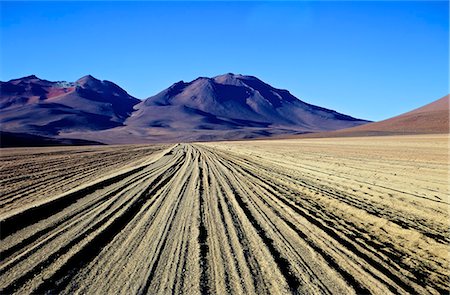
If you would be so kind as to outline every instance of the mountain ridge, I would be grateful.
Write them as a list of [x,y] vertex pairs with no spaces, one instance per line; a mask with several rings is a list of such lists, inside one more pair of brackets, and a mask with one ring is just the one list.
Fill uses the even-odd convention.
[[122,126],[124,121],[133,110],[133,106],[140,102],[114,83],[107,81],[101,81],[89,75],[83,77],[74,82],[58,81],[52,82],[33,75],[0,83],[0,122],[4,131],[27,133],[43,136],[57,136],[61,132],[73,130],[99,130]]
[[254,76],[229,73],[212,77],[199,77],[189,82],[179,81],[158,93],[142,101],[130,95],[123,89],[112,82],[98,79],[90,75],[83,76],[74,82],[60,81],[52,82],[33,75],[0,83],[0,121],[3,131],[25,133],[44,136],[85,139],[110,143],[161,142],[235,139],[332,130],[360,125],[369,122],[318,106],[307,103],[292,95],[288,90],[275,88]]

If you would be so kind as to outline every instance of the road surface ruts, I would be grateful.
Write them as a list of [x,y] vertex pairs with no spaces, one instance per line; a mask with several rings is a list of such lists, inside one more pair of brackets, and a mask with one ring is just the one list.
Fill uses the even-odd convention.
[[48,197],[53,197],[76,187],[82,183],[88,183],[106,175],[112,171],[122,169],[127,166],[132,167],[138,165],[151,154],[168,147],[168,145],[153,145],[149,146],[137,145],[135,146],[105,146],[75,147],[61,147],[2,149],[0,153],[0,205],[0,211],[3,215],[27,205],[41,201]]
[[[448,242],[448,236],[426,222],[414,223],[405,216],[397,216],[386,208],[368,206],[364,200],[321,182],[293,174],[275,161],[263,160],[203,144],[177,144],[133,168],[119,169],[112,175],[61,195],[62,200],[50,199],[31,208],[25,206],[1,219],[0,274],[0,292],[8,294],[50,293],[123,294],[348,294],[354,293],[395,294],[438,294],[448,290],[443,277],[448,274],[439,258],[418,269],[410,267],[411,263],[425,263],[393,241],[389,244],[374,232],[369,232],[353,218],[353,214],[365,214],[375,222],[382,219],[393,224],[410,224],[411,234],[433,233],[433,244]],[[337,211],[328,210],[337,206],[349,214],[347,219]],[[408,254],[408,262],[399,259]]]

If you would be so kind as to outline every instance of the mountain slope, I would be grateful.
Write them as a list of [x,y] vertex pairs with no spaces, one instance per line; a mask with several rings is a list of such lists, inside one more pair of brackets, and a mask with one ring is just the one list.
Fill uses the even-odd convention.
[[89,75],[74,82],[52,82],[31,76],[0,83],[0,117],[1,131],[65,138],[71,138],[114,143],[186,142],[266,137],[283,134],[295,134],[340,129],[364,124],[368,121],[358,119],[327,109],[306,103],[298,99],[287,91],[275,88],[252,76],[236,75],[231,73],[211,78],[200,77],[188,83],[181,81],[142,102],[111,82],[98,80]]
[[[127,125],[145,127],[165,126],[177,129],[224,129],[238,127],[294,127],[299,130],[307,131],[320,130],[331,130],[358,125],[367,122],[326,109],[315,106],[302,102],[285,90],[276,89],[254,77],[230,74],[226,74],[212,78],[199,78],[189,83],[181,82],[176,83],[167,89],[154,96],[147,99],[136,107],[137,111],[126,121]],[[187,118],[180,127],[180,117]]]
[[0,122],[2,131],[28,133],[46,136],[54,136],[62,132],[97,130],[107,129],[123,125],[123,123],[133,110],[133,106],[141,101],[127,94],[122,88],[111,82],[98,80],[91,76],[85,76],[75,82],[52,82],[40,79],[35,75],[0,83]]
[[187,140],[212,140],[259,137],[287,133],[298,133],[339,129],[367,123],[368,121],[358,119],[330,110],[302,102],[286,90],[277,89],[252,76],[235,75],[230,73],[212,78],[200,77],[188,83],[181,81],[175,84],[154,96],[150,97],[136,106],[136,110],[125,122],[127,130],[133,133],[145,134],[151,137],[151,133],[160,135],[160,138],[181,138]]
[[449,104],[449,95],[447,95],[431,103],[406,113],[385,120],[351,128],[344,129],[332,132],[323,132],[315,134],[301,135],[301,137],[322,137],[345,136],[389,135],[414,134],[436,134],[449,133],[449,115],[450,111]]

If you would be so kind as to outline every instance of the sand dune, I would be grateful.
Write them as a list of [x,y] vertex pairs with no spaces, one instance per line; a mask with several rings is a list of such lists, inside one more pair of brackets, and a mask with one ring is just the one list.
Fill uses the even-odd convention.
[[[288,293],[327,294],[371,293],[376,294],[441,294],[449,291],[448,230],[448,135],[427,136],[298,140],[188,144],[149,147],[139,146],[68,148],[10,149],[1,154],[2,164],[10,168],[0,170],[16,180],[2,183],[7,193],[1,200],[0,288],[2,293],[41,293],[166,294],[170,293],[195,294],[284,294]],[[25,166],[25,157],[37,159],[36,166]],[[59,182],[64,184],[58,195],[50,193]],[[87,177],[77,179],[81,168],[85,166]],[[40,170],[44,182],[37,181]],[[118,161],[112,164],[109,154]]]

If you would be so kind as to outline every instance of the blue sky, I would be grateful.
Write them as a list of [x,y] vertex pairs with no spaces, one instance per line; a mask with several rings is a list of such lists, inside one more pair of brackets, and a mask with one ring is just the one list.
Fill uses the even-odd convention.
[[131,94],[142,99],[155,94],[178,80],[190,81],[199,76],[213,76],[229,72],[254,75],[275,87],[286,89],[304,101],[365,119],[381,120],[415,108],[448,94],[449,66],[449,3],[445,1],[380,1],[376,2],[358,1],[341,2],[337,1],[246,2],[206,1],[187,2],[181,1],[158,2],[154,1],[120,2],[116,1],[80,2],[57,1],[45,2],[1,2],[0,28],[0,81],[33,74],[45,79],[73,81],[86,74],[117,83]]

